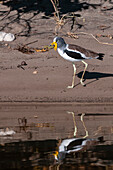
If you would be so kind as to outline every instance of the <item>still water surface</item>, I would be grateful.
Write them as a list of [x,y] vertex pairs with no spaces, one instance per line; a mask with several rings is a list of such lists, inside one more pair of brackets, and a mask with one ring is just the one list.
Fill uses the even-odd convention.
[[[63,105],[55,104],[44,104],[46,105],[40,104],[10,104],[1,104],[0,107],[0,170],[10,169],[29,170],[61,170],[65,169],[80,170],[113,170],[113,105],[87,105],[83,104],[81,105],[61,104]],[[63,151],[63,157],[60,159],[55,159],[55,153],[60,153],[60,149],[64,140],[64,144],[67,138],[70,143],[68,146],[64,146],[65,150],[65,154]],[[80,144],[81,141],[85,141],[85,145],[83,145],[83,142]],[[66,153],[68,149],[72,153]],[[74,143],[71,141],[74,140]],[[75,141],[77,142],[75,145]]]

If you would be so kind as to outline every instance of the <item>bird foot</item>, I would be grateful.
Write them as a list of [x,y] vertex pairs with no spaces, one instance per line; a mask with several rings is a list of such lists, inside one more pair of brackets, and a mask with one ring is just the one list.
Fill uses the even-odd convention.
[[80,81],[81,85],[86,86],[83,82],[82,78]]
[[70,88],[74,88],[74,85],[66,87],[69,89]]

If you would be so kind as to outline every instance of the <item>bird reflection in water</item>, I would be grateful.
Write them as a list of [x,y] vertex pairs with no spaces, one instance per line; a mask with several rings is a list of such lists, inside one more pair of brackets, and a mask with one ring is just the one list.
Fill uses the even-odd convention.
[[82,114],[81,115],[80,119],[82,123],[86,134],[81,138],[76,138],[77,132],[77,128],[75,119],[75,115],[74,112],[67,112],[68,114],[72,114],[73,118],[74,126],[74,135],[73,133],[74,137],[72,138],[70,138],[62,140],[62,141],[59,146],[58,149],[58,151],[55,151],[54,156],[55,160],[59,162],[63,161],[65,159],[66,155],[67,154],[68,154],[84,151],[88,150],[91,146],[97,145],[99,143],[103,142],[103,137],[100,137],[96,139],[88,138],[87,139],[88,135],[89,137],[87,129],[84,122],[83,118],[85,114],[84,113]]

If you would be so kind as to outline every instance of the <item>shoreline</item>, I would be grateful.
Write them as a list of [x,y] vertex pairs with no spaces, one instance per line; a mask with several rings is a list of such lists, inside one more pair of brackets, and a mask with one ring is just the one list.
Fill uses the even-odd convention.
[[113,105],[113,102],[70,102],[72,101],[68,102],[55,102],[57,101],[50,102],[46,101],[48,102],[44,101],[37,101],[39,102],[35,101],[11,101],[13,102],[9,101],[0,101],[0,105],[4,105],[7,104],[11,105],[16,104],[14,105],[18,104],[17,105],[21,104],[26,105],[24,104],[29,105],[94,105],[92,106],[97,105]]

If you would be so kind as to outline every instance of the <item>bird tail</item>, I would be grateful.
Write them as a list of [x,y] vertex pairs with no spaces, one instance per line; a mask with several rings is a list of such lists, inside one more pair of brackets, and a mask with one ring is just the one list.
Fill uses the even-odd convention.
[[104,54],[103,53],[99,53],[98,56],[100,56],[96,59],[103,60]]

